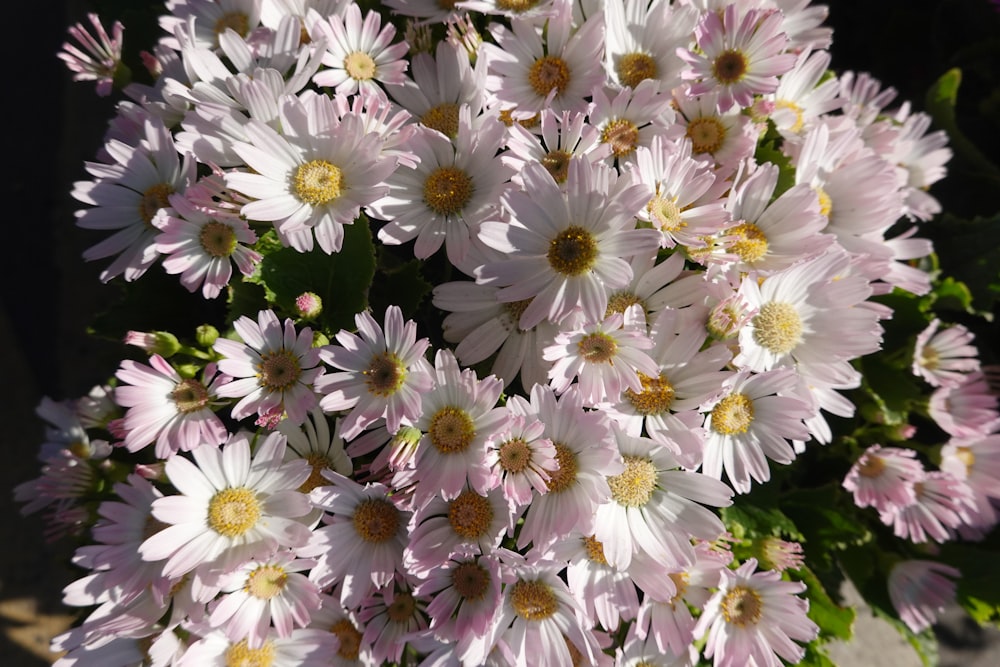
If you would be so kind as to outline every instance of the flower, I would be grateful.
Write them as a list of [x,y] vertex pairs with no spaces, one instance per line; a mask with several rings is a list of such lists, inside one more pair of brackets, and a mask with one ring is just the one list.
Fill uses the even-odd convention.
[[241,419],[255,412],[264,420],[276,413],[286,412],[292,422],[300,424],[305,420],[307,412],[319,402],[312,386],[314,381],[322,371],[318,349],[312,347],[312,330],[306,326],[297,335],[293,321],[288,317],[282,326],[272,310],[261,310],[255,322],[247,316],[242,316],[232,324],[244,343],[220,337],[212,346],[223,357],[219,362],[219,370],[236,379],[217,388],[218,396],[241,399],[231,410],[232,418]]
[[958,385],[937,387],[931,394],[928,406],[929,415],[939,427],[953,437],[969,437],[988,434],[996,431],[1000,424],[1000,402],[991,388],[983,371],[971,371]]
[[167,526],[145,540],[138,548],[143,560],[163,562],[163,575],[169,577],[178,577],[194,570],[225,572],[252,558],[265,557],[279,547],[301,547],[309,538],[309,529],[297,519],[306,515],[311,509],[307,496],[297,490],[308,476],[308,466],[302,461],[283,462],[285,437],[274,432],[260,443],[255,454],[251,456],[248,434],[236,433],[220,448],[214,445],[203,445],[192,450],[193,462],[180,455],[170,457],[165,466],[165,475],[179,493],[154,500],[151,515]]
[[934,318],[922,332],[917,336],[913,353],[912,372],[934,386],[954,387],[963,384],[969,373],[979,370],[980,364],[977,350],[974,344],[974,334],[961,324],[955,324],[942,330],[940,319]]
[[891,602],[902,620],[915,633],[922,632],[931,626],[946,606],[954,601],[956,584],[951,579],[959,577],[961,573],[955,568],[935,561],[914,559],[897,562],[888,573],[887,585]]
[[318,404],[325,412],[350,410],[340,425],[341,436],[349,441],[383,417],[390,432],[395,433],[403,422],[414,422],[422,412],[422,395],[434,387],[432,368],[423,356],[429,345],[428,338],[416,339],[416,323],[410,320],[404,323],[401,308],[389,305],[384,314],[384,331],[367,311],[356,314],[355,321],[360,336],[343,330],[336,335],[337,344],[322,347],[318,353],[322,361],[339,370],[318,378],[315,388],[322,396]]
[[670,90],[680,84],[683,62],[676,53],[677,49],[688,45],[699,17],[696,7],[657,2],[648,5],[622,0],[613,0],[605,4],[606,38],[606,68],[611,80],[623,86],[635,88],[643,80],[654,80],[661,90]]
[[210,631],[192,637],[192,643],[176,662],[177,667],[229,667],[233,665],[267,665],[271,667],[326,667],[329,663],[331,654],[336,654],[338,645],[337,636],[325,629],[311,629],[295,628],[286,639],[271,633],[260,647],[251,649],[246,640],[230,641],[222,631]]
[[805,649],[794,642],[809,642],[816,638],[819,628],[807,615],[810,603],[797,595],[806,589],[805,583],[783,580],[777,571],[757,571],[757,559],[749,558],[735,570],[722,569],[718,590],[706,604],[694,630],[695,637],[706,636],[704,655],[712,660],[715,667],[745,666],[751,659],[755,665],[779,665],[778,656],[795,665],[805,656]]
[[166,459],[178,451],[188,451],[203,444],[221,445],[229,435],[224,425],[213,409],[217,402],[217,389],[227,378],[216,375],[214,365],[205,368],[203,381],[195,378],[183,378],[161,355],[155,354],[150,357],[148,366],[131,360],[123,360],[116,376],[122,383],[115,388],[115,401],[127,410],[119,425],[125,432],[124,446],[133,453],[155,442],[156,458]]
[[77,23],[67,31],[83,49],[71,43],[64,43],[61,50],[57,55],[74,74],[73,81],[97,81],[96,91],[99,96],[105,97],[111,94],[116,79],[127,78],[129,74],[128,68],[122,61],[122,53],[124,26],[120,21],[115,21],[112,27],[112,36],[108,35],[97,14],[88,13],[87,17],[93,28],[94,34],[89,33],[82,23]]

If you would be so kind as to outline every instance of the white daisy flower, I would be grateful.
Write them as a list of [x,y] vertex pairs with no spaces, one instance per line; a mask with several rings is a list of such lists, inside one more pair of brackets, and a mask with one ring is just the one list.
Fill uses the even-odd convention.
[[606,26],[606,68],[611,80],[620,85],[635,88],[643,80],[653,80],[661,90],[668,91],[680,84],[684,63],[676,53],[677,48],[689,46],[696,25],[700,17],[699,11],[694,7],[659,1],[650,3],[625,0],[610,0],[605,3]]
[[547,108],[540,113],[537,133],[517,123],[512,124],[508,129],[507,146],[509,150],[501,155],[501,161],[514,168],[515,172],[511,179],[518,187],[524,188],[521,172],[527,162],[540,162],[550,173],[556,182],[562,185],[566,183],[571,158],[585,156],[592,160],[601,160],[610,155],[610,146],[601,143],[599,130],[587,122],[587,113],[565,111],[559,114]]

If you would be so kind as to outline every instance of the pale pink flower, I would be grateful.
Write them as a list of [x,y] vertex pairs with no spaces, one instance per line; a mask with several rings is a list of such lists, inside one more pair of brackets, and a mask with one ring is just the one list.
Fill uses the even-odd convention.
[[112,35],[108,35],[97,14],[89,13],[87,17],[93,28],[92,35],[81,22],[69,28],[68,32],[82,48],[68,42],[64,43],[61,50],[57,55],[74,74],[73,81],[96,81],[96,91],[98,96],[105,97],[111,94],[116,77],[128,77],[128,69],[122,61],[122,52],[124,25],[119,21],[115,21],[112,27]]
[[179,493],[156,499],[152,505],[152,516],[167,526],[143,542],[137,550],[145,561],[163,561],[164,576],[176,577],[200,568],[202,572],[229,570],[248,559],[272,553],[278,547],[298,547],[305,544],[309,536],[309,528],[298,520],[311,510],[308,497],[297,490],[309,475],[308,465],[303,461],[282,462],[285,448],[285,437],[275,432],[264,439],[251,457],[248,433],[240,433],[231,437],[221,449],[214,445],[203,445],[192,450],[194,462],[181,455],[172,456],[165,465],[165,475]]
[[323,395],[318,404],[327,412],[350,410],[340,425],[340,435],[349,441],[383,417],[389,431],[394,434],[403,422],[414,422],[421,414],[422,395],[433,387],[434,379],[431,366],[424,356],[430,342],[426,338],[416,339],[416,322],[404,321],[401,309],[393,305],[386,308],[383,329],[366,310],[354,316],[359,336],[342,329],[336,336],[337,343],[323,347],[319,352],[321,360],[339,370],[321,376],[315,383],[316,390]]
[[635,305],[626,312],[628,322],[621,313],[613,313],[600,321],[557,334],[553,344],[543,349],[543,358],[553,364],[549,371],[550,384],[557,394],[562,394],[576,378],[585,405],[591,406],[607,402],[614,403],[620,399],[623,391],[642,392],[643,386],[640,377],[655,377],[659,368],[645,351],[653,348],[653,342],[646,333],[641,306]]
[[643,80],[652,80],[663,90],[670,90],[679,84],[684,63],[676,53],[677,48],[689,46],[700,12],[693,6],[662,2],[648,3],[613,0],[604,4],[606,27],[605,65],[608,80],[622,86],[635,87]]
[[425,610],[430,619],[430,628],[436,636],[459,645],[455,652],[462,654],[472,638],[484,636],[498,612],[503,579],[498,558],[492,554],[482,555],[455,555],[429,573],[415,587],[414,594],[429,601]]
[[1000,425],[1000,402],[981,371],[972,371],[957,385],[939,387],[932,392],[928,404],[929,415],[937,425],[950,435],[956,437],[972,437],[978,435],[985,435],[995,431]]
[[551,440],[544,436],[545,425],[534,415],[513,414],[508,418],[506,426],[491,439],[486,460],[492,467],[507,500],[513,505],[522,507],[530,504],[534,494],[547,493],[549,480],[558,467],[555,448]]
[[342,604],[351,609],[356,609],[371,591],[391,584],[396,572],[403,572],[402,560],[409,514],[398,507],[388,487],[378,483],[371,483],[363,486],[337,473],[327,472],[331,484],[314,489],[310,495],[312,502],[329,513],[322,526],[314,530],[308,544],[297,551],[298,555],[316,559],[317,564],[310,572],[310,578],[323,588],[334,585],[339,589],[338,596]]
[[313,560],[296,558],[292,550],[280,550],[272,555],[249,561],[222,576],[220,583],[221,595],[210,606],[209,624],[223,629],[232,642],[246,640],[250,649],[260,648],[272,632],[283,639],[289,637],[295,627],[304,627],[309,624],[312,612],[320,607],[319,588],[303,572],[315,564]]
[[402,576],[398,576],[395,580],[366,598],[358,613],[359,621],[364,625],[363,644],[371,647],[372,658],[375,664],[399,664],[408,639],[426,629],[429,621],[424,611],[428,600],[415,596],[411,588]]
[[201,380],[194,378],[183,378],[161,355],[155,354],[150,357],[148,366],[132,360],[123,360],[116,376],[122,383],[115,388],[115,401],[127,410],[119,425],[126,433],[123,445],[132,453],[155,442],[155,454],[158,459],[166,459],[179,451],[188,451],[202,444],[221,445],[229,435],[221,420],[214,412],[213,406],[218,405],[217,388],[227,378],[216,375],[214,363],[207,366]]
[[585,156],[593,161],[602,159],[610,155],[610,147],[600,142],[600,132],[590,124],[586,113],[564,111],[558,114],[550,109],[542,109],[538,127],[529,129],[516,122],[507,128],[507,150],[499,158],[506,164],[514,168],[515,172],[510,179],[519,187],[525,187],[520,173],[527,162],[539,162],[551,173],[555,181],[561,185],[567,180],[570,161],[574,158]]
[[691,141],[693,157],[702,159],[715,167],[717,180],[723,179],[735,172],[742,161],[753,155],[759,132],[751,119],[737,108],[720,112],[718,103],[719,93],[714,91],[701,95],[693,96],[685,86],[674,91],[674,102],[678,108],[676,119],[676,128],[671,129],[668,136],[685,137]]
[[613,633],[621,622],[634,620],[639,606],[639,597],[636,586],[627,572],[608,562],[604,545],[592,535],[573,534],[554,543],[546,553],[547,557],[567,562],[566,579],[569,589],[582,604],[588,621],[595,627],[599,626]]
[[872,507],[881,512],[886,512],[912,504],[916,499],[913,485],[927,477],[923,465],[916,457],[916,451],[907,448],[885,447],[879,444],[874,444],[867,449],[855,463],[843,481],[843,487],[852,493],[858,507]]
[[356,612],[347,610],[336,597],[324,594],[320,596],[321,608],[314,612],[309,627],[327,631],[335,635],[339,645],[336,651],[327,656],[327,667],[355,667],[374,664],[371,658],[371,647],[362,643],[364,625],[358,621]]
[[807,616],[809,600],[798,596],[807,589],[805,583],[782,580],[780,573],[773,571],[757,571],[757,559],[749,558],[735,570],[722,569],[718,590],[706,604],[694,630],[695,637],[706,636],[704,656],[713,659],[714,667],[743,667],[751,661],[756,665],[777,667],[779,657],[793,664],[804,658],[805,649],[795,642],[810,642],[818,636],[819,627]]
[[930,539],[940,543],[948,541],[954,537],[957,529],[968,522],[969,513],[976,509],[972,490],[964,480],[944,471],[928,471],[924,479],[914,483],[915,502],[902,507],[895,507],[879,514],[882,522],[893,527],[895,536],[922,544]]
[[270,667],[329,667],[331,655],[335,655],[338,649],[338,637],[326,629],[315,629],[295,628],[286,639],[270,633],[261,647],[255,649],[248,646],[246,640],[230,641],[221,630],[193,633],[190,645],[181,657],[174,663],[174,667],[228,667],[241,661],[245,664],[266,664]]
[[778,77],[794,67],[796,59],[794,54],[784,52],[788,47],[788,36],[782,29],[782,12],[768,12],[756,9],[743,9],[734,2],[726,5],[722,12],[706,11],[695,30],[698,51],[678,48],[677,53],[689,66],[681,72],[683,79],[697,81],[691,88],[691,95],[701,95],[711,91],[719,91],[719,109],[726,112],[734,105],[750,107],[754,96],[774,92],[778,85]]
[[1000,434],[959,438],[952,438],[941,449],[941,469],[964,481],[971,490],[975,507],[965,527],[971,528],[974,534],[984,534],[999,521],[996,501],[1000,499]]
[[219,337],[212,346],[221,356],[218,370],[236,379],[217,388],[218,396],[241,399],[231,410],[233,419],[242,419],[256,412],[262,419],[271,413],[284,411],[292,422],[300,424],[305,420],[307,412],[319,403],[312,384],[322,371],[318,349],[312,346],[313,340],[312,330],[307,326],[297,333],[294,322],[287,317],[282,325],[272,310],[260,310],[256,321],[244,315],[233,323],[236,333],[245,342]]
[[889,573],[887,582],[890,600],[903,622],[915,633],[923,632],[936,622],[939,614],[949,605],[955,601],[956,584],[952,579],[961,577],[960,571],[942,563],[926,560],[904,560],[894,565]]
[[599,140],[609,151],[608,160],[617,162],[619,166],[634,163],[636,150],[640,147],[648,147],[653,138],[662,135],[673,121],[675,113],[670,104],[670,93],[660,89],[656,80],[645,80],[633,87],[610,88],[606,85],[596,87],[592,93],[593,105],[588,114],[588,123],[599,131]]
[[934,386],[954,387],[964,383],[969,373],[980,370],[979,352],[974,344],[974,335],[962,324],[954,324],[942,329],[942,322],[935,317],[922,332],[917,336],[913,353],[912,372]]

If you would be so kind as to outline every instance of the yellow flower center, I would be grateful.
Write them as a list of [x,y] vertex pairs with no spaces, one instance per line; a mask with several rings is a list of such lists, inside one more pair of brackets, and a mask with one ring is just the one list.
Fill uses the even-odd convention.
[[556,56],[545,56],[536,60],[529,69],[528,80],[531,87],[540,97],[546,97],[552,90],[556,90],[556,97],[564,92],[570,80],[570,71],[568,65],[563,59]]
[[502,10],[518,13],[521,13],[529,10],[537,5],[539,0],[496,0],[496,6]]
[[862,477],[871,479],[876,478],[882,475],[886,468],[886,464],[882,458],[876,455],[866,455],[863,460],[859,463],[858,470],[858,474]]
[[334,468],[332,460],[325,455],[318,452],[313,452],[304,457],[311,467],[309,476],[305,482],[299,487],[299,491],[307,494],[314,489],[321,486],[329,485],[330,483],[322,474],[324,470],[331,470]]
[[616,69],[619,79],[623,85],[635,88],[643,80],[657,78],[658,70],[656,61],[648,54],[633,52],[622,56],[618,61]]
[[801,335],[803,330],[802,321],[795,307],[789,303],[783,302],[768,302],[761,307],[757,315],[752,318],[753,328],[753,339],[760,345],[766,349],[777,354],[786,354],[795,348],[801,341]]
[[649,502],[656,487],[657,477],[657,471],[655,465],[650,459],[629,455],[622,457],[626,468],[621,474],[608,478],[608,483],[611,490],[612,498],[621,505],[627,507],[643,507]]
[[363,373],[368,391],[373,394],[383,398],[391,396],[401,388],[406,378],[406,369],[396,355],[385,352],[372,358],[368,367]]
[[756,262],[765,256],[768,250],[768,244],[767,237],[759,227],[752,223],[743,223],[730,229],[725,233],[734,239],[730,241],[729,249],[739,256],[742,261],[748,263]]
[[624,396],[639,414],[645,416],[662,414],[668,410],[675,397],[675,390],[669,382],[666,375],[661,373],[658,377],[652,378],[640,372],[637,374],[642,384],[642,391],[637,393],[628,388],[624,392]]
[[354,79],[360,81],[364,81],[371,80],[376,75],[376,64],[373,58],[368,54],[360,51],[356,51],[345,56],[343,66],[349,76]]
[[593,536],[584,536],[584,544],[587,554],[589,560],[600,565],[608,566],[602,542],[598,540]]
[[954,456],[965,465],[967,470],[971,470],[975,463],[976,457],[972,450],[967,447],[957,447]]
[[296,170],[293,180],[293,187],[294,193],[302,202],[314,206],[318,206],[329,203],[341,196],[343,185],[343,175],[340,169],[327,161],[323,160],[313,160],[299,166]]
[[605,315],[607,317],[614,313],[624,313],[630,306],[638,304],[645,310],[645,303],[636,294],[622,291],[612,294],[608,299],[608,304]]
[[428,432],[432,444],[441,454],[448,454],[464,452],[469,446],[476,435],[474,423],[468,413],[458,408],[448,406],[437,411],[432,418]]
[[516,474],[520,473],[527,469],[531,459],[531,450],[528,444],[521,438],[513,438],[502,443],[499,448],[499,462],[502,469],[507,473]]
[[228,648],[224,655],[226,667],[270,667],[274,663],[276,652],[273,642],[268,641],[260,648],[253,649],[248,646],[247,640],[244,639]]
[[733,435],[747,432],[748,429],[754,418],[754,408],[752,400],[744,394],[736,393],[725,397],[715,406],[711,413],[711,428],[722,435]]
[[471,601],[481,600],[487,593],[491,580],[490,573],[476,562],[471,561],[462,563],[455,567],[452,573],[452,584],[456,591],[463,599]]
[[362,501],[356,508],[352,520],[356,533],[365,541],[371,543],[380,543],[391,539],[396,535],[401,523],[399,510],[389,501],[381,498],[371,498]]
[[261,354],[261,362],[258,366],[258,375],[261,386],[271,391],[283,391],[288,389],[296,383],[301,375],[301,369],[297,358],[292,352],[283,349]]
[[214,34],[218,36],[228,29],[233,29],[238,35],[246,37],[249,32],[249,18],[245,13],[239,12],[226,12],[215,23],[213,30]]
[[832,211],[832,201],[830,197],[822,187],[817,186],[813,188],[817,194],[819,202],[820,213],[828,219]]
[[793,101],[785,100],[777,100],[774,107],[787,109],[793,112],[796,120],[788,130],[794,133],[799,133],[802,129],[804,125],[804,116],[802,107]]
[[558,609],[558,600],[550,586],[541,581],[519,580],[512,587],[510,598],[512,607],[517,615],[528,621],[538,621],[546,619],[555,614]]
[[737,586],[726,593],[721,604],[720,608],[724,618],[727,623],[741,627],[759,622],[762,617],[762,600],[760,595],[751,588],[743,586]]
[[670,601],[672,606],[682,598],[688,586],[689,576],[686,572],[675,572],[668,575],[674,583],[676,591]]
[[646,207],[649,214],[656,227],[663,231],[669,232],[673,232],[682,228],[686,225],[681,216],[681,209],[677,204],[677,197],[666,197],[659,193],[649,201]]
[[461,492],[459,496],[449,503],[448,520],[454,532],[467,541],[474,541],[487,534],[493,519],[493,509],[488,499],[470,490],[466,489]]
[[206,254],[216,258],[230,257],[237,246],[236,232],[229,226],[217,221],[211,221],[203,226],[199,235],[199,241]]
[[183,414],[188,414],[203,409],[209,402],[209,393],[202,383],[193,379],[185,379],[178,383],[170,395],[170,399],[174,402],[178,411]]
[[261,516],[261,505],[255,494],[251,489],[244,487],[236,487],[221,490],[215,493],[209,501],[207,522],[210,528],[223,536],[232,538],[242,536],[257,524]]
[[580,226],[569,226],[550,241],[547,258],[552,268],[558,273],[568,276],[578,276],[590,270],[593,266],[598,254],[598,248],[596,240],[590,232]]
[[553,442],[556,452],[556,459],[559,465],[558,469],[550,473],[550,479],[548,483],[549,493],[558,493],[567,489],[575,483],[578,470],[578,466],[575,453],[570,448],[563,444],[558,442]]
[[567,180],[570,161],[572,156],[569,152],[561,150],[549,151],[541,160],[541,163],[552,176],[557,183],[563,183]]
[[432,171],[425,181],[424,188],[424,201],[431,210],[440,215],[453,215],[459,213],[469,201],[474,191],[474,187],[472,179],[466,172],[456,167],[439,167]]
[[596,332],[584,336],[578,343],[578,350],[581,357],[586,361],[592,363],[612,363],[617,351],[617,344],[614,338],[607,334],[602,332]]
[[614,156],[623,157],[633,152],[637,144],[639,136],[639,131],[636,125],[629,120],[623,118],[613,120],[606,125],[601,134],[601,142],[609,145]]
[[452,138],[457,137],[459,117],[459,107],[456,103],[445,102],[433,107],[423,114],[420,120],[426,126],[432,129],[438,130],[447,136]]
[[287,583],[288,575],[281,567],[274,565],[264,565],[257,568],[249,575],[245,589],[249,594],[259,599],[268,600],[280,594],[284,589]]
[[697,118],[689,122],[686,131],[686,135],[692,142],[692,150],[696,153],[714,153],[720,149],[724,142],[727,134],[726,127],[719,118],[711,116]]
[[165,208],[169,206],[169,196],[174,193],[174,189],[169,185],[165,183],[161,183],[152,186],[143,193],[139,205],[139,214],[141,219],[149,226],[152,220],[161,208]]
[[747,73],[749,64],[743,53],[737,50],[726,50],[714,59],[712,69],[714,78],[721,83],[727,85],[739,82]]
[[337,655],[345,660],[357,660],[359,657],[362,634],[348,618],[342,618],[333,624],[330,629],[330,632],[336,635],[339,641],[339,647]]
[[400,624],[408,622],[414,615],[416,608],[416,602],[412,595],[407,592],[403,592],[394,597],[392,603],[388,605],[386,613],[387,617],[393,622]]

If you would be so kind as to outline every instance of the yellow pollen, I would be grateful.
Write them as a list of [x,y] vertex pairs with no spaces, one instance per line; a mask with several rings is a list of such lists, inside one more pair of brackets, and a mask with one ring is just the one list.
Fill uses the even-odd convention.
[[624,118],[612,120],[601,132],[601,142],[610,145],[614,157],[623,157],[633,152],[638,142],[639,131],[636,125],[629,120]]
[[441,454],[448,454],[464,452],[469,446],[476,435],[474,423],[468,413],[458,408],[448,406],[437,411],[432,418],[428,432],[432,444]]
[[206,254],[216,258],[230,257],[237,246],[237,239],[234,230],[226,224],[216,221],[211,221],[203,226],[199,235],[199,241]]
[[432,129],[438,130],[447,136],[452,138],[457,137],[459,117],[459,107],[456,103],[445,102],[433,107],[423,114],[420,120],[426,126]]
[[359,81],[364,81],[371,80],[375,76],[377,67],[375,61],[369,54],[359,51],[355,51],[344,57],[343,66],[348,75],[352,78]]
[[247,640],[244,639],[228,648],[224,653],[226,667],[271,667],[274,662],[276,652],[273,642],[269,641],[259,648],[253,649],[248,646]]
[[220,35],[227,29],[232,29],[239,35],[245,37],[249,32],[249,18],[245,13],[239,12],[230,12],[222,15],[214,24],[213,31],[216,36]]
[[165,183],[160,183],[148,188],[142,195],[139,205],[139,216],[148,226],[156,214],[161,208],[165,208],[169,206],[169,196],[174,193],[173,187]]
[[539,0],[496,0],[496,4],[499,9],[517,13],[521,13],[529,10],[536,6]]
[[578,276],[590,270],[593,266],[598,254],[598,249],[596,241],[592,234],[584,228],[577,226],[569,226],[550,241],[547,258],[551,266],[556,272],[568,276]]
[[460,168],[450,167],[439,167],[432,171],[425,181],[423,194],[425,203],[431,210],[440,215],[453,215],[459,213],[469,201],[474,191],[473,181],[469,175]]
[[643,80],[657,78],[658,70],[656,61],[649,55],[642,53],[630,53],[622,56],[618,61],[616,69],[619,79],[623,85],[635,88]]
[[939,366],[941,361],[941,357],[938,351],[933,347],[928,345],[922,349],[917,363],[924,368],[931,371],[936,370]]
[[395,394],[402,386],[406,377],[406,369],[396,355],[385,352],[372,358],[368,367],[363,373],[368,391],[372,394],[384,398]]
[[263,565],[251,572],[244,589],[249,594],[260,599],[268,600],[280,594],[283,590],[287,583],[288,576],[282,567],[271,565]]
[[298,199],[307,204],[314,206],[324,205],[340,197],[342,193],[343,183],[343,174],[339,168],[324,160],[313,160],[299,166],[296,170],[293,180],[294,185],[293,190]]
[[726,231],[726,234],[736,240],[730,241],[729,247],[743,262],[752,263],[760,260],[767,254],[768,248],[767,236],[754,223],[743,223]]
[[675,572],[668,575],[673,582],[675,586],[676,591],[670,602],[672,606],[683,597],[688,585],[689,576],[686,572]]
[[257,368],[260,385],[271,391],[285,391],[294,385],[298,380],[301,374],[301,369],[297,357],[290,351],[283,349],[261,354],[261,362]]
[[521,316],[530,304],[532,299],[510,302],[505,302],[502,304],[506,313],[509,317],[512,325],[510,328],[517,327]]
[[608,304],[605,315],[607,317],[614,313],[624,313],[630,306],[638,304],[645,310],[645,303],[636,294],[629,292],[617,292],[608,297]]
[[617,352],[617,343],[614,338],[607,334],[600,332],[585,335],[578,343],[578,350],[580,355],[586,362],[595,363],[607,363],[613,365],[613,360]]
[[721,611],[726,622],[741,627],[751,624],[756,624],[762,619],[762,600],[759,594],[751,588],[743,586],[737,586],[726,593],[721,604]]
[[971,470],[975,463],[976,457],[971,448],[965,447],[957,447],[954,456],[965,465],[967,470]]
[[859,462],[858,469],[858,473],[861,477],[870,478],[876,478],[882,475],[886,468],[884,460],[880,456],[868,454]]
[[380,543],[392,539],[397,533],[401,523],[399,510],[389,501],[381,498],[370,498],[362,501],[356,508],[352,520],[356,533],[365,541],[371,543]]
[[777,354],[786,354],[793,350],[801,341],[801,335],[803,330],[802,321],[795,307],[785,302],[768,302],[761,307],[758,313],[752,320],[754,341],[766,349]]
[[452,571],[452,584],[456,591],[463,599],[471,601],[481,600],[487,593],[491,580],[490,573],[476,562],[469,561],[460,564]]
[[819,202],[820,212],[823,216],[829,217],[832,211],[832,200],[823,188],[817,186],[813,188],[817,194]]
[[564,60],[556,56],[545,56],[536,60],[529,69],[528,80],[533,90],[541,97],[545,97],[554,89],[557,97],[564,92],[570,81],[570,69]]
[[398,624],[402,624],[407,622],[413,618],[416,607],[416,601],[410,593],[404,592],[394,596],[392,603],[387,606],[386,615],[390,621]]
[[223,536],[232,538],[242,536],[257,524],[261,516],[261,505],[253,491],[245,487],[236,487],[221,490],[215,493],[209,502],[207,521],[210,528]]
[[448,514],[449,522],[454,532],[467,541],[474,541],[487,534],[493,519],[493,509],[488,499],[470,490],[466,489],[461,492],[459,496],[450,502]]
[[584,543],[589,560],[600,565],[608,566],[603,546],[603,543],[598,540],[593,536],[584,536]]
[[337,655],[346,660],[357,660],[359,657],[362,634],[348,618],[342,618],[332,625],[329,631],[339,639],[339,647]]
[[788,130],[794,133],[799,133],[802,129],[804,125],[804,116],[802,107],[796,103],[788,100],[778,100],[774,103],[776,108],[783,108],[792,111],[795,115],[796,120]]
[[714,153],[721,148],[725,140],[727,132],[725,126],[719,118],[711,116],[695,118],[687,124],[686,136],[692,141],[692,150],[696,153]]
[[328,485],[330,482],[321,474],[325,470],[333,470],[333,463],[330,458],[323,454],[317,452],[313,452],[305,457],[311,468],[309,476],[298,489],[301,493],[308,493],[318,487]]
[[578,470],[578,466],[575,453],[570,448],[563,444],[558,442],[553,442],[556,452],[556,459],[559,465],[558,469],[550,473],[550,479],[548,485],[549,493],[559,493],[569,488],[575,483]]
[[572,156],[569,152],[561,150],[549,151],[541,160],[541,163],[552,176],[557,183],[563,183],[567,180],[570,161]]
[[507,473],[516,474],[520,473],[527,469],[531,459],[531,450],[528,444],[522,438],[513,438],[502,443],[499,448],[499,462],[502,469]]
[[499,112],[498,117],[500,121],[504,123],[505,126],[510,127],[516,122],[519,125],[526,128],[532,128],[538,126],[540,122],[540,114],[536,113],[529,117],[514,121],[513,112],[517,109],[504,109]]
[[677,205],[678,197],[665,197],[659,193],[648,202],[646,208],[650,216],[656,227],[665,232],[674,232],[686,226],[686,222],[681,218],[681,208]]
[[513,586],[510,595],[511,605],[517,615],[526,620],[531,621],[545,620],[555,614],[558,609],[558,600],[550,586],[543,582],[519,579]]
[[675,391],[665,374],[661,373],[658,377],[652,378],[640,372],[637,374],[642,384],[642,391],[637,393],[628,388],[624,392],[624,396],[640,415],[647,416],[662,414],[668,410],[675,397]]
[[736,393],[724,397],[711,412],[711,428],[722,435],[732,435],[746,433],[754,418],[754,408],[752,400],[744,394]]
[[653,462],[647,458],[628,455],[623,457],[625,469],[621,474],[608,478],[608,483],[611,490],[612,498],[621,505],[627,507],[643,507],[649,502],[656,487],[657,477],[657,471]]
[[742,52],[735,50],[727,50],[717,56],[713,63],[713,77],[722,84],[732,84],[740,81],[747,73],[749,64],[746,58]]
[[178,411],[183,414],[188,414],[203,409],[209,402],[209,395],[207,390],[201,382],[193,379],[185,379],[178,383],[170,395],[170,398],[174,403]]

